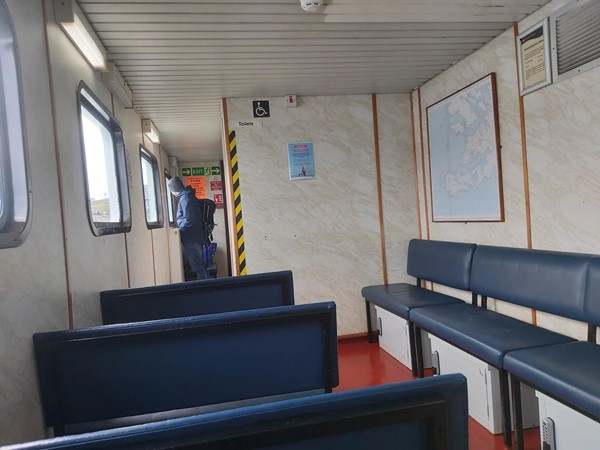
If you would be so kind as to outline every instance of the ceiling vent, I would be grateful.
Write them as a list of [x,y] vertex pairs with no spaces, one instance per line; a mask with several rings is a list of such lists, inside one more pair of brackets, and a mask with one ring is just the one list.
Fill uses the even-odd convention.
[[576,0],[557,11],[550,18],[550,24],[552,32],[552,53],[553,77],[555,81],[561,81],[600,65],[600,0]]

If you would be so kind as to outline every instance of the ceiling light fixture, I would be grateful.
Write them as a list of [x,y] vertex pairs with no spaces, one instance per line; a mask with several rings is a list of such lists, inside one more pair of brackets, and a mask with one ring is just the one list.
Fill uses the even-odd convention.
[[102,71],[107,70],[107,63],[106,52],[83,13],[79,8],[74,0],[54,0],[54,7],[56,20],[67,35],[92,67],[97,70]]
[[304,11],[311,12],[316,12],[320,7],[323,4],[322,0],[300,0],[301,7]]
[[158,131],[150,119],[143,119],[142,122],[142,132],[155,144],[156,144],[160,143],[160,139]]

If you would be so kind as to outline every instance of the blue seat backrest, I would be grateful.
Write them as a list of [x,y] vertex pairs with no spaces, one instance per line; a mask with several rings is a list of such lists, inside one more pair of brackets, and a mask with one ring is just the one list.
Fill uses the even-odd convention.
[[407,269],[407,273],[416,278],[427,280],[463,290],[470,290],[470,276],[472,259],[476,244],[414,239],[409,242]]
[[291,270],[242,276],[212,279],[192,282],[101,292],[101,305],[104,324],[124,323],[208,314],[287,305],[294,305],[293,279]]
[[598,326],[600,326],[600,256],[595,256],[590,259],[588,270],[587,284],[586,288],[585,303],[584,313],[586,318],[585,322]]
[[383,450],[440,450],[468,450],[467,380],[460,373],[406,382],[296,399],[117,429],[71,436],[12,446],[5,450],[76,449],[153,448],[192,448],[196,449],[237,448],[298,450],[311,449],[330,449],[361,450],[368,448]]
[[581,321],[585,321],[584,301],[588,264],[593,255],[562,252],[487,246],[478,246],[475,252],[471,276],[471,290],[475,293]]
[[217,404],[226,402],[321,389],[329,390],[338,383],[336,319],[334,302],[326,302],[192,317],[35,334],[34,341],[37,367],[46,424],[51,427]]

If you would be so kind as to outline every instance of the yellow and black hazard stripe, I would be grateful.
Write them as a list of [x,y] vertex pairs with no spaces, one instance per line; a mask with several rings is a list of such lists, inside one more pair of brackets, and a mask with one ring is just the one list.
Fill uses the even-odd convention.
[[235,225],[237,244],[237,252],[239,271],[239,275],[246,275],[246,260],[244,238],[242,213],[241,192],[239,178],[236,139],[235,131],[231,130],[229,134],[229,145],[232,175],[233,193],[233,198],[235,210]]

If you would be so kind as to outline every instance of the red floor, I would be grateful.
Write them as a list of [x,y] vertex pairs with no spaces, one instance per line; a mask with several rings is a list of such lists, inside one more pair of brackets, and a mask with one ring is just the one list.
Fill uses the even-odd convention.
[[[404,366],[385,352],[379,349],[378,344],[370,344],[363,340],[357,341],[342,341],[339,345],[339,361],[340,383],[336,391],[353,389],[362,387],[413,380],[411,372]],[[493,435],[473,419],[469,419],[470,450],[509,450],[503,443],[502,435]],[[541,446],[538,427],[530,430],[525,430],[525,450],[540,450]]]

